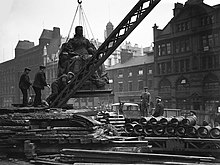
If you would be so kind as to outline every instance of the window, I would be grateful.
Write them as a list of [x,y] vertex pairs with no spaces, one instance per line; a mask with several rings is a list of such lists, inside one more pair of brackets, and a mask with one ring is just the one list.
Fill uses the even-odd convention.
[[160,62],[158,65],[158,74],[161,74],[161,71],[162,67],[161,69],[162,66]]
[[123,82],[120,82],[118,83],[119,87],[118,91],[121,92],[123,91]]
[[143,74],[143,69],[141,68],[140,70],[139,68],[138,75],[143,75],[144,73]]
[[210,47],[214,47],[219,45],[219,34],[217,33],[213,33],[215,34],[207,34],[202,36],[201,39],[201,43],[203,51],[208,51]]
[[171,54],[172,53],[171,50],[171,43],[169,42],[165,42],[167,43],[163,43],[159,45],[158,46],[158,56],[162,56]]
[[190,43],[189,39],[186,39],[185,44],[185,49],[186,51],[190,51]]
[[123,71],[122,70],[118,70],[118,78],[123,78]]
[[167,43],[167,54],[171,54],[171,44],[169,43]]
[[205,16],[201,18],[201,25],[204,26],[213,24],[215,21],[215,19],[213,15],[209,16]]
[[166,73],[166,63],[164,62],[162,63],[161,64],[161,73],[164,74]]
[[213,39],[212,35],[208,35],[208,42],[209,46],[211,46],[212,48],[213,44]]
[[214,35],[214,43],[217,47],[219,44],[219,35],[220,34],[216,33]]
[[152,74],[153,73],[152,68],[152,66],[150,64],[148,67],[148,74]]
[[178,41],[176,42],[175,43],[175,53],[179,53],[180,51],[180,45]]
[[177,81],[176,86],[176,90],[182,92],[188,92],[189,90],[189,84],[187,79],[185,78],[181,78]]
[[166,55],[166,45],[164,44],[162,44],[162,48],[161,53],[162,57],[164,55]]
[[185,52],[185,42],[182,40],[180,43],[180,48],[181,52]]
[[190,43],[190,39],[188,38],[181,38],[183,39],[175,40],[174,43],[174,49],[175,53],[178,53],[176,54],[181,53],[187,52],[191,50]]
[[185,22],[184,22],[177,24],[177,32],[180,32],[184,31],[189,30],[189,22],[187,21]]
[[171,73],[171,62],[167,62],[166,65],[167,63],[167,73]]
[[128,84],[128,91],[132,91],[132,81],[129,81]]
[[158,56],[161,56],[161,47],[162,46],[158,45]]
[[144,85],[142,80],[139,80],[138,83],[138,90],[143,90]]
[[128,77],[132,77],[132,71],[129,71]]

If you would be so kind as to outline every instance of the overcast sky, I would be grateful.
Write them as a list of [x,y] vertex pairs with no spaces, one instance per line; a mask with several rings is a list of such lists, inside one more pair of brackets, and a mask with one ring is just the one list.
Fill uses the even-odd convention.
[[[43,29],[47,29],[51,30],[55,27],[59,27],[61,30],[61,35],[65,37],[68,35],[72,21],[78,5],[77,0],[1,0],[0,5],[0,63],[14,58],[14,50],[18,41],[21,40],[28,40],[33,42],[38,45],[38,41]],[[102,43],[104,40],[104,29],[106,28],[106,24],[110,21],[116,27],[120,22],[138,1],[139,0],[82,0],[82,6],[90,26],[92,32],[89,37],[92,38],[92,35]],[[132,45],[137,44],[143,47],[150,46],[153,41],[153,27],[155,23],[162,29],[170,20],[173,16],[174,3],[185,3],[187,0],[162,0],[155,8],[141,23],[130,35],[125,41],[131,41]],[[220,3],[220,0],[204,0],[205,3],[212,6]],[[74,27],[78,24],[78,16],[75,22]],[[73,27],[72,33],[73,35],[74,29]],[[87,26],[88,30],[89,26]]]

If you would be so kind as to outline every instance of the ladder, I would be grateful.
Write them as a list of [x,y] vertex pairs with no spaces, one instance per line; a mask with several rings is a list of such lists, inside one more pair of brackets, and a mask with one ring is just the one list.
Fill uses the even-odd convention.
[[78,89],[80,89],[85,81],[88,80],[91,75],[95,73],[95,72],[104,62],[116,49],[127,37],[140,23],[153,9],[161,0],[139,0],[139,1],[131,10],[120,23],[112,32],[109,36],[98,49],[95,55],[92,56],[90,60],[88,60],[85,64],[75,76],[71,81],[61,92],[51,104],[50,107],[61,107],[76,93]]

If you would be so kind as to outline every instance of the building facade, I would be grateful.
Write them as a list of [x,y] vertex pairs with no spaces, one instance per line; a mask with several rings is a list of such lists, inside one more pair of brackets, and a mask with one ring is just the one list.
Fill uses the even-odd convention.
[[156,93],[161,96],[168,108],[178,108],[188,110],[197,110],[209,112],[211,111],[215,111],[220,99],[220,5],[210,6],[204,3],[203,0],[189,0],[184,4],[176,3],[173,12],[173,17],[163,29],[158,29],[157,25],[153,26],[154,31],[155,61],[155,84],[154,88]]
[[121,101],[124,102],[128,102],[139,103],[141,94],[143,91],[146,85],[149,89],[150,94],[151,92],[152,99],[155,97],[154,92],[153,86],[154,82],[153,78],[154,68],[154,59],[153,52],[149,52],[147,55],[141,56],[133,56],[133,53],[130,52],[130,50],[124,49],[125,50],[121,50],[121,62],[117,64],[106,69],[108,73],[110,81],[110,88],[113,89],[114,93],[114,97],[112,97],[112,103]]

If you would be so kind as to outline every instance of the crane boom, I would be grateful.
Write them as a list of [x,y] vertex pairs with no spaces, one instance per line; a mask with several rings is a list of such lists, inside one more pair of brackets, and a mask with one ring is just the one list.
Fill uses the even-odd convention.
[[120,23],[112,32],[99,48],[93,57],[85,63],[85,64],[75,76],[71,81],[61,92],[51,104],[50,107],[61,107],[75,94],[77,90],[81,88],[84,82],[93,74],[116,49],[127,37],[140,23],[153,9],[161,0],[139,0],[139,1],[131,10]]

